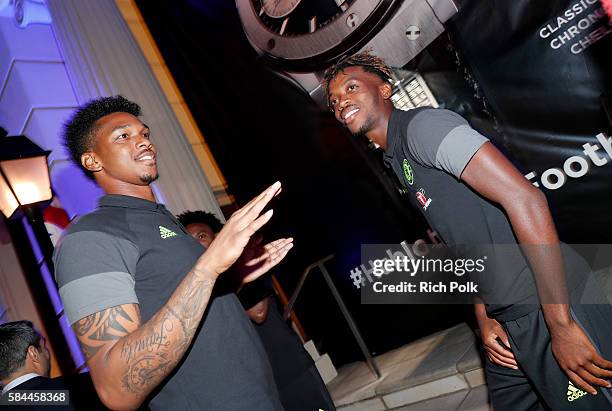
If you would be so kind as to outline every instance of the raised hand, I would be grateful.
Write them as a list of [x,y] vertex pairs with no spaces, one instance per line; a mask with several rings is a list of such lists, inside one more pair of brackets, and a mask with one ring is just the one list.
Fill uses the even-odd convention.
[[273,241],[263,246],[259,245],[252,247],[247,247],[238,261],[234,268],[239,275],[243,284],[253,281],[268,271],[282,261],[289,251],[293,246],[293,238],[286,238]]
[[[282,183],[276,182],[233,214],[195,265],[194,270],[210,270],[214,272],[205,274],[217,276],[228,269],[240,256],[254,233],[271,219],[273,213],[272,209],[261,215],[259,215],[272,198],[280,192]],[[269,261],[278,263],[290,248],[292,239],[282,239],[281,243],[272,248],[273,253],[263,260],[274,259]]]

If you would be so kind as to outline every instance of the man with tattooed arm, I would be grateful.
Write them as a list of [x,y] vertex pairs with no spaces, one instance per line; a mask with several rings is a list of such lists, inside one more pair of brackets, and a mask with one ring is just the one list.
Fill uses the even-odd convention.
[[[139,119],[141,107],[118,95],[91,101],[76,111],[64,127],[64,139],[73,159],[106,192],[95,211],[82,217],[68,228],[54,254],[56,274],[65,311],[85,353],[95,387],[101,400],[111,409],[134,409],[148,405],[151,409],[282,410],[266,353],[258,336],[234,293],[224,293],[215,286],[217,280],[238,258],[252,235],[272,217],[272,210],[260,215],[265,206],[280,190],[280,183],[275,183],[234,214],[205,251],[163,205],[156,203],[150,184],[157,178],[156,149],[150,139],[150,129]],[[292,246],[292,238],[275,240],[264,247],[264,253],[245,264],[253,270],[245,275],[244,282],[252,281],[280,262]]]

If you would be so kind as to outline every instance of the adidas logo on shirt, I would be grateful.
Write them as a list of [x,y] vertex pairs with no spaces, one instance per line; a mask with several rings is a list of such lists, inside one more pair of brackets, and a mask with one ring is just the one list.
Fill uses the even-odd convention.
[[571,402],[582,397],[587,394],[586,392],[582,390],[577,387],[570,381],[567,390],[567,398],[569,402]]
[[166,228],[162,226],[159,226],[159,230],[161,238],[164,239],[171,237],[178,235],[177,234],[171,230]]

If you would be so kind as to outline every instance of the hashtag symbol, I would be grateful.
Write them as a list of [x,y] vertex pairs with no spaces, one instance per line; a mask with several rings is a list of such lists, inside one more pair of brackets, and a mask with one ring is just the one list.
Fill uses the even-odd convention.
[[361,288],[361,286],[365,285],[365,281],[363,278],[362,272],[359,267],[355,267],[355,268],[351,270],[350,277],[353,281],[354,285],[358,288]]

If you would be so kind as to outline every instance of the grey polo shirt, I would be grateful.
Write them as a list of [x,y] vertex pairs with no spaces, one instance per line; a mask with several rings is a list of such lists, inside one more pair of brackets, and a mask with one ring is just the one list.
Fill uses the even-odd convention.
[[[480,246],[502,244],[518,244],[512,228],[504,212],[501,208],[482,197],[461,181],[461,174],[476,152],[489,140],[470,127],[465,119],[452,111],[427,107],[406,111],[394,110],[390,118],[387,135],[388,147],[385,153],[385,161],[394,171],[398,179],[408,192],[412,204],[419,209],[432,228],[436,230],[446,244],[456,246]],[[499,266],[493,267],[494,278],[486,278],[480,287],[488,312],[501,320],[514,319],[538,308],[532,275],[526,260],[518,247],[506,246],[504,250],[504,260],[494,260]],[[490,254],[495,255],[492,246]]]
[[[57,281],[66,314],[71,324],[86,316],[117,305],[134,303],[139,304],[143,324],[149,320],[167,301],[178,285],[204,250],[184,229],[176,219],[163,205],[130,196],[108,195],[102,198],[98,208],[69,227],[57,247],[54,257]],[[223,293],[216,287],[201,325],[188,352],[172,374],[161,383],[150,399],[150,409],[171,410],[273,410],[282,409],[266,353],[257,334],[234,293]]]

